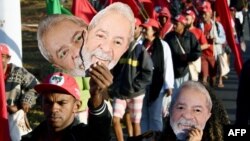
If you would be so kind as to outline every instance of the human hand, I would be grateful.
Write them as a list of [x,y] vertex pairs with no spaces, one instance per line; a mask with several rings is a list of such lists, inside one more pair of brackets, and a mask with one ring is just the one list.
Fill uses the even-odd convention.
[[91,65],[89,69],[89,76],[91,77],[90,82],[90,89],[91,99],[93,103],[94,107],[97,107],[102,103],[103,99],[103,95],[107,89],[113,82],[113,77],[110,71],[103,63],[99,62],[96,63]]
[[203,131],[197,128],[193,127],[192,127],[189,132],[188,134],[188,138],[187,141],[201,141],[202,139]]
[[18,107],[15,105],[9,106],[8,104],[7,109],[7,111],[11,114],[12,114],[18,111]]
[[24,112],[27,113],[28,113],[30,109],[30,105],[27,103],[22,103],[20,108],[23,109]]
[[172,95],[172,89],[170,88],[168,89],[166,89],[165,92],[165,96],[167,96],[167,97]]

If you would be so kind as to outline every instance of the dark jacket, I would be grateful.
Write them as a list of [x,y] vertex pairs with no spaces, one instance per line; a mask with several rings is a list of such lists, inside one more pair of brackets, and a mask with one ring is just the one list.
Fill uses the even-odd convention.
[[[178,141],[178,140],[171,126],[170,125],[169,121],[167,121],[164,129],[160,136],[155,139],[158,141]],[[206,131],[206,128],[203,133],[203,135],[201,141],[211,141],[210,137],[209,136],[208,131]]]
[[114,77],[113,84],[109,89],[112,96],[117,97],[122,99],[127,98],[132,98],[138,96],[142,94],[145,94],[146,88],[151,82],[153,71],[153,64],[151,58],[145,49],[141,44],[137,44],[134,49],[130,49],[123,55],[119,61],[119,62],[114,68],[112,71]]
[[[106,104],[104,103],[99,107],[95,109],[91,108],[93,106],[89,106],[90,109],[88,121],[88,125],[86,125],[82,123],[78,123],[76,119],[75,119],[73,123],[62,131],[61,131],[63,134],[62,141],[79,141],[83,140],[86,141],[109,141],[111,137],[110,135],[111,129],[110,131],[111,121],[111,116],[109,112]],[[23,136],[21,140],[22,141],[39,141],[43,139],[49,132],[48,130],[48,126],[46,121],[43,121],[40,125],[31,132],[28,134]]]
[[9,65],[8,63],[7,73],[7,77],[5,81],[5,87],[7,104],[10,106],[12,105],[16,105],[18,106],[22,103],[27,103],[31,107],[36,104],[37,95],[35,90],[32,88],[36,85],[40,83],[39,82],[34,75],[27,71],[25,68],[19,67],[11,63]]
[[234,122],[238,125],[249,125],[250,117],[250,106],[249,102],[250,98],[250,89],[249,85],[250,81],[250,58],[249,60],[245,62],[241,71],[240,77],[239,81],[238,92],[236,103],[236,122]]
[[[188,63],[194,61],[200,57],[201,55],[201,48],[196,38],[190,31],[186,30],[185,30],[182,36],[178,36],[176,32],[174,31],[173,31],[166,35],[167,36],[163,39],[169,44],[171,50],[173,63],[174,69],[175,78],[179,78],[185,76],[189,71],[188,67]],[[180,43],[184,49],[187,56],[187,59],[185,60],[181,59],[181,57],[183,54],[179,45],[177,41],[176,37],[179,39]]]

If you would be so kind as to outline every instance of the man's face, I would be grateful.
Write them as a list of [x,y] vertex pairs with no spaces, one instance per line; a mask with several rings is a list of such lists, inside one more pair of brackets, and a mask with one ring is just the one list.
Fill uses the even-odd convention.
[[231,13],[232,18],[234,18],[236,13],[234,12],[236,11],[230,10],[230,15]]
[[202,15],[203,21],[205,22],[209,22],[211,19],[211,15],[212,17],[211,13],[207,12],[203,12]]
[[73,75],[79,76],[84,75],[84,67],[81,60],[79,55],[80,51],[80,48],[84,42],[85,39],[82,38],[84,38],[86,33],[86,29],[85,27],[81,27],[78,25],[72,22],[68,21],[63,21],[54,26],[49,31],[45,33],[44,38],[44,46],[48,52],[52,55],[53,64],[58,67],[64,70]]
[[186,25],[188,28],[192,25],[194,21],[192,17],[193,16],[187,15],[186,14],[187,25]]
[[[129,21],[124,17],[114,12],[109,12],[101,18],[100,22],[98,22],[94,28],[89,30],[88,31],[88,35],[86,43],[84,48],[82,52],[84,60],[91,60],[91,63],[95,63],[95,62],[99,61],[105,64],[109,69],[113,68],[120,58],[124,52],[128,49],[131,37],[131,25]],[[92,54],[87,54],[87,53],[91,53]],[[88,67],[90,64],[86,66]]]
[[135,34],[134,32],[134,38],[138,38],[140,35],[142,31],[142,27],[137,25],[135,27],[135,32],[134,30]]
[[78,109],[77,104],[77,102],[73,96],[67,94],[55,93],[51,93],[49,94],[44,94],[43,97],[43,110],[47,120],[49,126],[55,131],[60,131],[64,129],[70,125],[73,121],[75,115],[73,114],[76,113]]
[[168,19],[168,17],[164,16],[159,16],[158,19],[162,27],[164,26]]
[[180,33],[182,32],[180,31],[183,31],[185,26],[183,24],[179,22],[174,22],[174,27],[173,27],[175,32]]
[[3,70],[6,70],[7,68],[8,62],[9,62],[11,57],[7,55],[3,54],[2,55],[2,62]]
[[206,96],[205,95],[200,93],[196,90],[195,89],[191,89],[183,88],[181,91],[181,93],[177,99],[175,104],[173,106],[172,110],[170,114],[170,124],[172,128],[178,139],[182,139],[181,140],[186,138],[189,130],[193,127],[203,130],[207,121],[209,118],[211,114],[208,108]]

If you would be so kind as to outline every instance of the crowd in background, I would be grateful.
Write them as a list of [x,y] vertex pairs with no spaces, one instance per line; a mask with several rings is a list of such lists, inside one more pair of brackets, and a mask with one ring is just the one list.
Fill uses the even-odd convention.
[[[187,93],[205,101],[205,106],[201,104],[201,108],[195,109],[198,121],[201,120],[201,123],[194,124],[192,120],[185,120],[194,115],[185,115],[183,119],[177,122],[185,122],[185,126],[196,127],[189,132],[189,139],[210,140],[222,140],[222,132],[223,125],[230,124],[227,113],[221,103],[213,92],[213,88],[224,88],[223,79],[226,79],[229,71],[231,49],[226,39],[225,29],[219,20],[224,16],[219,16],[215,9],[214,0],[182,0],[170,2],[166,7],[156,7],[151,18],[130,17],[130,10],[125,14],[116,14],[106,11],[100,16],[96,16],[93,21],[88,26],[83,22],[78,19],[56,16],[46,20],[40,23],[38,31],[38,38],[39,48],[43,56],[54,65],[68,73],[73,75],[80,88],[80,91],[83,96],[76,97],[74,93],[70,93],[85,106],[74,113],[77,118],[78,122],[89,124],[88,117],[91,117],[90,124],[90,128],[86,129],[78,126],[77,131],[83,128],[87,136],[88,131],[94,131],[100,123],[93,124],[99,115],[105,115],[105,128],[111,115],[112,115],[112,125],[116,137],[118,141],[123,141],[124,139],[121,122],[122,118],[126,126],[128,135],[131,140],[135,139],[150,138],[147,133],[152,133],[155,140],[171,140],[176,138],[183,139],[187,137],[175,125],[178,116],[182,116],[180,109],[189,108],[185,102],[181,101]],[[8,45],[4,44],[0,44],[1,49],[8,108],[9,115],[14,114],[21,109],[26,113],[36,104],[35,100],[39,97],[33,87],[45,82],[40,82],[24,68],[20,68],[12,64],[7,64],[11,57],[8,50]],[[113,31],[117,31],[123,27],[130,41],[124,41],[123,37],[115,37],[114,46],[119,49],[119,53],[114,60],[108,58],[109,53],[104,57],[96,58],[102,60],[109,59],[109,63],[103,63],[93,65],[86,61],[90,58],[86,53],[71,59],[65,52],[60,50],[59,55],[52,49],[53,41],[47,37],[56,34],[60,35],[60,28],[66,24],[70,25],[67,20],[74,23],[82,31],[74,43],[77,48],[69,53],[78,54],[81,47],[81,53],[84,51],[96,50],[89,47],[97,46],[95,47],[104,46],[101,48],[110,47],[108,44],[100,43],[102,38],[108,39],[113,35]],[[233,1],[228,1],[231,17],[231,23],[234,37],[241,50],[245,52],[246,48],[243,37],[243,32],[244,16],[249,17],[247,1],[243,1],[241,5]],[[91,88],[94,79],[97,91],[103,85],[102,89],[108,89],[103,102],[100,101],[98,106],[90,104],[95,97]],[[85,64],[83,65],[96,69],[96,65],[105,71],[105,75],[99,77],[96,73],[91,72],[83,73],[82,63],[78,63],[78,69],[74,68],[73,64],[82,59]],[[106,31],[97,35],[99,26],[103,28],[106,22],[112,22],[113,27]],[[101,10],[104,7],[97,1],[90,1],[97,10]],[[113,84],[103,82],[105,78],[110,80],[111,76],[107,73],[109,68],[113,76]],[[240,84],[239,93],[242,91],[245,82]],[[49,93],[58,93],[58,90],[53,89]],[[205,116],[199,116],[197,111],[201,111]],[[205,94],[205,97],[200,98],[198,93]],[[31,138],[26,135],[24,139],[33,139],[34,133]],[[237,119],[241,118],[239,113],[245,112],[237,112]],[[27,117],[24,116],[26,125],[28,125]],[[82,137],[77,133],[71,136]],[[127,18],[127,21],[120,17],[121,15]],[[247,74],[247,65],[243,73]],[[26,132],[31,132],[29,125]],[[133,25],[129,26],[131,21],[135,21]],[[100,79],[104,84],[102,84],[96,79]],[[81,76],[90,74],[90,76],[83,77]],[[241,81],[246,81],[243,76]],[[53,139],[46,135],[47,139]],[[245,104],[236,103],[240,106]],[[101,128],[100,134],[104,133]],[[47,21],[53,23],[48,25]],[[85,49],[83,45],[88,45]],[[46,102],[50,102],[48,97]],[[77,27],[73,26],[71,30]],[[116,25],[117,21],[121,22]],[[203,111],[202,106],[206,109]],[[175,112],[176,108],[179,112]],[[107,136],[103,136],[107,140]],[[49,27],[51,24],[53,28]],[[124,46],[128,44],[127,48]]]

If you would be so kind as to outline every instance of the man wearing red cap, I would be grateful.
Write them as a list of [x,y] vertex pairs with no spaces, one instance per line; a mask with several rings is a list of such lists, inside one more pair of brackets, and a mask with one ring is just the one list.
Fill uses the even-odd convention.
[[42,107],[45,117],[45,121],[41,122],[39,126],[35,128],[32,132],[22,137],[22,141],[78,141],[82,140],[91,141],[110,141],[110,132],[111,116],[109,112],[106,104],[103,99],[103,94],[105,90],[112,82],[112,76],[108,69],[102,63],[98,63],[91,66],[89,73],[91,78],[90,82],[91,84],[91,97],[88,102],[89,110],[89,114],[88,125],[79,122],[75,119],[75,115],[78,111],[81,105],[80,96],[80,90],[77,83],[73,77],[67,74],[62,73],[58,72],[52,74],[47,77],[42,83],[35,86],[35,90],[42,96]]
[[[6,94],[7,108],[9,115],[12,116],[20,110],[23,110],[26,114],[32,106],[36,103],[36,98],[37,98],[35,90],[33,88],[35,85],[39,83],[35,76],[28,72],[25,68],[19,67],[12,63],[9,63],[11,56],[9,50],[10,47],[6,44],[2,43],[0,43],[0,50],[2,57],[2,62],[4,75],[5,87]],[[13,136],[11,136],[14,141],[13,137],[15,136],[19,133],[14,133],[12,134],[17,134]],[[21,134],[20,137],[21,139]]]
[[201,49],[199,44],[196,38],[190,31],[186,29],[186,23],[187,25],[186,17],[182,15],[178,15],[174,20],[174,31],[171,32],[163,39],[168,42],[172,52],[173,62],[174,66],[175,84],[175,89],[176,89],[184,82],[190,79],[188,64],[196,60],[200,57],[201,53]]
[[[223,26],[217,21],[215,21],[211,18],[213,17],[212,12],[213,12],[211,8],[208,7],[210,6],[207,6],[202,9],[202,13],[203,21],[200,25],[201,28],[205,35],[205,36],[207,39],[209,46],[206,50],[203,50],[203,55],[201,59],[202,61],[202,71],[201,69],[202,75],[202,82],[206,85],[208,85],[208,77],[210,77],[210,85],[212,86],[216,86],[216,78],[218,63],[216,63],[216,61],[218,57],[218,55],[222,54],[223,50],[223,43],[224,45],[226,41],[225,32]],[[224,87],[222,79],[222,76],[219,75],[219,80],[218,87]]]
[[[192,32],[194,34],[198,41],[201,46],[201,50],[207,49],[210,46],[208,46],[206,38],[204,34],[201,29],[198,28],[194,26],[194,22],[196,17],[194,12],[191,10],[187,10],[185,13],[187,21],[187,27],[191,33]],[[199,63],[199,68],[195,68],[198,70],[195,79],[192,79],[197,81],[198,79],[198,73],[200,73],[201,69],[201,65],[204,65],[202,64],[200,65]]]

